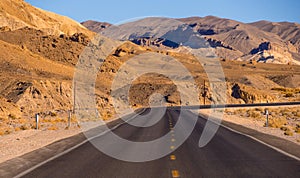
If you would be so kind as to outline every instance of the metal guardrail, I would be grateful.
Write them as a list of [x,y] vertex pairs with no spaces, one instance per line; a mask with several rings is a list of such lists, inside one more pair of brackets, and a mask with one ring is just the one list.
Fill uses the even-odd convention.
[[205,109],[222,108],[228,108],[245,107],[260,107],[277,106],[287,106],[300,105],[300,102],[282,102],[278,103],[261,103],[243,104],[234,104],[216,105],[203,105],[185,106],[179,106],[169,107],[176,109],[176,108],[181,109],[192,109],[190,110],[199,109]]

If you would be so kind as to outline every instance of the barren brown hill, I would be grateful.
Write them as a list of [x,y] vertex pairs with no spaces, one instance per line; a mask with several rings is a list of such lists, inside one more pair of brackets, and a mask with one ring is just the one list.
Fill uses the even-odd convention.
[[69,35],[73,35],[75,33],[83,33],[89,36],[91,36],[94,34],[79,23],[67,17],[58,15],[54,13],[50,12],[34,7],[27,3],[22,0],[0,0],[0,21],[1,27],[6,26],[11,30],[15,30],[21,28],[28,27],[38,29],[43,31],[49,34],[58,35],[62,33]]

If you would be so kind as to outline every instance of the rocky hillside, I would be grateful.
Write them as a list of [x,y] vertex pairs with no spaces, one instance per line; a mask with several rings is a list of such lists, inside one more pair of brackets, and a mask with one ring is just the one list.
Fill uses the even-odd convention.
[[58,15],[54,13],[50,12],[34,7],[27,3],[22,0],[0,0],[0,23],[2,28],[5,27],[8,29],[14,30],[26,27],[42,30],[48,34],[55,35],[63,34],[72,35],[75,33],[83,33],[89,36],[91,36],[94,34],[79,23],[67,17]]
[[294,23],[284,22],[280,22],[276,23],[267,21],[257,21],[259,22],[250,23],[250,25],[252,25],[264,31],[269,32],[275,34],[279,36],[284,40],[289,42],[294,46],[291,46],[291,48],[295,47],[295,49],[290,50],[294,53],[292,53],[296,59],[300,60],[300,54],[299,56],[300,50],[300,24]]
[[[268,26],[270,26],[269,22],[260,22],[249,24],[244,23],[228,19],[225,19],[212,16],[208,16],[206,17],[193,17],[181,19],[177,19],[177,20],[187,24],[205,38],[209,42],[210,46],[216,49],[216,52],[219,57],[225,59],[248,61],[254,60],[259,62],[287,64],[300,64],[299,41],[300,41],[299,24],[285,23],[276,23],[276,29]],[[101,32],[109,27],[109,24],[92,21],[81,23],[91,30],[97,32]],[[146,38],[137,37],[133,42],[140,45],[151,44],[157,45],[157,38],[152,41]],[[179,44],[175,44],[165,39],[158,39],[160,43],[173,48],[179,46]],[[149,18],[148,23],[147,20],[142,20],[147,24],[152,24],[153,19]],[[153,27],[151,31],[157,31],[158,27]],[[141,29],[137,32],[140,33]],[[132,35],[136,35],[133,32]]]
[[285,63],[283,64],[291,63],[295,63],[300,64],[296,55],[293,54],[299,54],[296,44],[289,39],[283,37],[275,33],[270,32],[257,27],[253,25],[227,19],[224,19],[212,16],[206,16],[208,17],[200,18],[196,17],[192,18],[180,19],[182,21],[189,24],[202,35],[210,42],[211,46],[216,48],[219,56],[223,58],[230,59],[234,59],[247,60],[254,59],[257,61],[266,62]]

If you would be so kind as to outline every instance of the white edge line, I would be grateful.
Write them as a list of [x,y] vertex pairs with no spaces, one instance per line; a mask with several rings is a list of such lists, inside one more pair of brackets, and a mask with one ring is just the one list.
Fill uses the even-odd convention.
[[[56,155],[51,157],[46,160],[41,162],[30,168],[20,173],[13,177],[15,178],[19,178],[29,173],[45,164],[49,162],[66,154],[87,143],[88,142],[98,137],[102,136],[111,131],[116,129],[122,125],[136,118],[137,116],[136,114],[135,116],[122,123],[118,124],[112,128],[103,132],[99,134],[89,138],[78,144]],[[143,110],[144,111],[145,111],[144,107]]]
[[[298,160],[296,161],[300,161],[300,158],[281,149],[267,143],[253,136],[246,134],[224,125],[221,122],[220,126],[226,129],[241,135],[245,136],[258,142],[270,148],[289,157]],[[206,118],[208,116],[202,115],[204,114],[199,114],[199,116]],[[215,121],[207,119],[208,120],[216,124],[219,124],[215,122]]]

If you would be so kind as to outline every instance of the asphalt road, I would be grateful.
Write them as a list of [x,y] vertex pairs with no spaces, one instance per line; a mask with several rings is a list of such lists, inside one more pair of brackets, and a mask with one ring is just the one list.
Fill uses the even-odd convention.
[[[90,143],[86,143],[70,152],[43,165],[23,177],[79,177],[130,178],[158,178],[181,177],[193,178],[202,177],[300,177],[300,162],[276,151],[254,140],[243,135],[238,134],[222,127],[219,128],[216,134],[209,144],[203,148],[198,148],[198,142],[206,122],[203,118],[199,117],[192,133],[184,143],[170,154],[158,160],[140,163],[136,163],[121,161],[110,157],[101,152]],[[113,131],[116,134],[128,140],[141,142],[155,139],[167,134],[176,123],[178,119],[179,111],[169,108],[163,118],[153,126],[145,128],[135,127],[128,124],[124,124]],[[193,113],[184,114],[185,122],[190,123]],[[119,150],[126,150],[126,154],[135,154],[130,152],[130,148],[122,148]],[[172,144],[177,140],[170,138],[170,149],[172,149]],[[103,141],[101,137],[97,137],[94,141]],[[160,147],[154,147],[158,152]],[[173,134],[181,134],[176,132]]]

